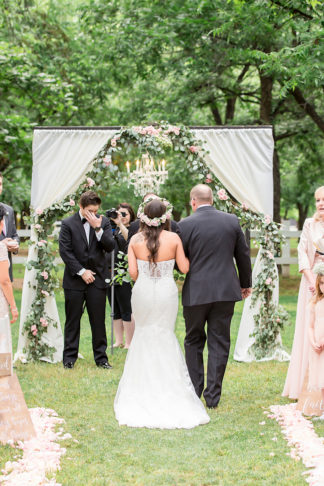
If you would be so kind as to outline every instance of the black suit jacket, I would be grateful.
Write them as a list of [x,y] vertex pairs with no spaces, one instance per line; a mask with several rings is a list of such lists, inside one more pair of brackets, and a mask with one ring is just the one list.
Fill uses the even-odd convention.
[[[0,203],[5,207],[6,213],[4,220],[5,219],[6,234],[5,236],[2,232],[0,235],[0,241],[1,241],[6,238],[11,238],[17,241],[19,245],[20,240],[17,231],[15,223],[14,211],[12,207],[3,203]],[[9,271],[10,279],[13,280],[12,267],[12,256],[11,252],[8,251],[8,255],[10,264]],[[19,251],[15,252],[16,253]]]
[[[128,229],[128,234],[127,245],[127,249],[129,244],[129,243],[132,236],[136,234],[139,230],[140,226],[140,220],[138,219],[131,223]],[[171,231],[177,233],[180,237],[180,232],[179,225],[173,220],[171,220]]]
[[[237,217],[217,210],[212,206],[205,206],[197,209],[195,213],[179,222],[181,237],[186,255],[190,262],[190,269],[185,280],[182,293],[182,299],[183,305],[188,306],[198,305],[221,301],[241,301],[241,288],[251,288],[252,275],[251,270],[250,251],[247,245]],[[235,266],[234,257],[239,273],[238,277]]]
[[63,289],[83,290],[88,286],[78,274],[82,268],[89,269],[96,273],[94,284],[97,288],[107,288],[109,276],[108,271],[107,256],[106,252],[112,251],[114,247],[114,242],[110,223],[108,219],[103,216],[102,223],[103,233],[99,242],[97,239],[94,229],[90,226],[89,243],[88,244],[84,228],[78,211],[72,216],[62,221],[62,224],[59,239],[59,249],[61,258],[65,264],[65,268],[63,280]]

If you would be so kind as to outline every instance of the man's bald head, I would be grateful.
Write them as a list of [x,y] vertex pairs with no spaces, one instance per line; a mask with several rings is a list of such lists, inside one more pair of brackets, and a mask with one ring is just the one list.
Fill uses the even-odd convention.
[[197,206],[199,206],[205,204],[213,204],[213,194],[211,188],[207,185],[203,184],[199,184],[195,186],[191,189],[190,195],[191,199],[195,200]]

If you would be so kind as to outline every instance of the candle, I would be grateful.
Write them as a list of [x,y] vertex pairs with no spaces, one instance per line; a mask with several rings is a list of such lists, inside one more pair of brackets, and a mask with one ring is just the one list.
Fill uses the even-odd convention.
[[130,173],[130,163],[128,160],[126,163],[127,172]]

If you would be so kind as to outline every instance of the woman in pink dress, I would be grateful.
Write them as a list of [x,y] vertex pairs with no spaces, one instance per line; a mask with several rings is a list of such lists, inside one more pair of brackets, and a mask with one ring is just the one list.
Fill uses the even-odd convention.
[[[315,293],[310,306],[309,335],[310,346],[309,355],[309,374],[308,387],[310,391],[320,391],[321,393],[322,403],[324,403],[324,263],[320,263],[314,267],[314,271],[317,275]],[[319,418],[320,420],[324,420],[324,412]]]
[[[0,353],[12,353],[11,344],[11,334],[10,323],[14,323],[18,317],[18,312],[14,297],[12,286],[9,275],[9,264],[8,253],[6,244],[0,241]],[[6,212],[6,210],[2,204],[0,204],[0,233],[2,232],[4,225],[4,219]],[[9,313],[10,308],[12,318],[10,322]]]
[[302,388],[309,361],[309,339],[308,335],[309,317],[309,303],[315,291],[315,276],[312,270],[315,264],[324,260],[324,186],[320,186],[315,192],[316,211],[313,217],[305,220],[303,229],[298,246],[298,256],[299,270],[302,274],[298,298],[295,331],[292,352],[284,389],[282,395],[294,399],[298,399]]

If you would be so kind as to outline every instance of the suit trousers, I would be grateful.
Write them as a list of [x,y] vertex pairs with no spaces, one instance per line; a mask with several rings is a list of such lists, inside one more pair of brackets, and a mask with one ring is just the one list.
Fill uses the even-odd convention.
[[88,313],[92,335],[92,344],[94,359],[97,364],[108,361],[106,351],[107,345],[107,341],[105,323],[106,295],[106,289],[97,288],[93,284],[89,284],[85,290],[80,290],[64,289],[65,299],[65,309],[66,319],[64,333],[64,340],[63,363],[71,362],[75,362],[78,356],[80,333],[80,322],[85,306]]
[[[216,407],[220,399],[223,379],[228,359],[230,347],[230,325],[234,309],[235,302],[227,302],[224,301],[192,306],[183,306],[183,312],[186,328],[186,335],[184,344],[185,350],[186,361],[190,377],[196,392],[200,398],[203,392],[205,400],[208,407]],[[207,374],[207,388],[204,390],[204,371],[203,352],[206,341],[207,338],[208,355]],[[207,336],[204,328],[207,321]]]

